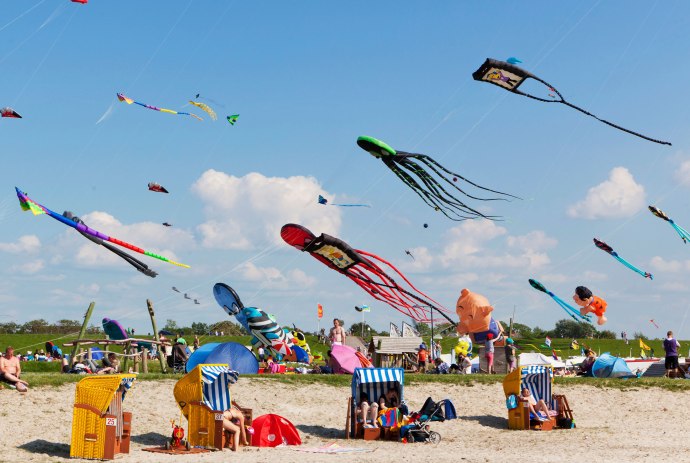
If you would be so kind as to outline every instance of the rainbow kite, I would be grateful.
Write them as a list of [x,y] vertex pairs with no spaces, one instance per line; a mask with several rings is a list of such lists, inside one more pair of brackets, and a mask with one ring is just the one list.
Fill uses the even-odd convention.
[[202,118],[194,114],[186,112],[179,112],[142,103],[134,100],[128,97],[121,93],[117,93],[117,98],[118,96],[119,101],[124,102],[128,104],[136,104],[152,110],[173,114],[182,115],[186,115],[191,116],[199,120],[203,120]]
[[75,229],[81,233],[118,245],[144,255],[155,258],[174,265],[190,269],[189,265],[184,264],[173,261],[165,257],[148,251],[128,243],[104,234],[85,225],[55,212],[29,198],[24,192],[15,187],[21,208],[26,211],[30,210],[34,215],[46,214],[62,223]]

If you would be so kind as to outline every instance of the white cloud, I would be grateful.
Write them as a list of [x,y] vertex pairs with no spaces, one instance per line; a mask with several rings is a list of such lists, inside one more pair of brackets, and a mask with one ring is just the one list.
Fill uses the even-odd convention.
[[685,270],[690,269],[690,261],[666,260],[660,256],[656,256],[651,259],[650,264],[653,270],[660,272],[676,273]]
[[301,290],[306,287],[310,287],[316,285],[316,279],[308,275],[300,269],[293,269],[285,274],[279,269],[275,267],[260,267],[251,262],[245,262],[236,271],[244,281],[257,282],[262,288],[279,289],[287,289],[295,286]]
[[34,235],[24,235],[19,238],[16,242],[12,243],[0,243],[0,251],[1,251],[13,254],[26,253],[37,253],[41,246],[41,243],[38,237]]
[[16,272],[24,274],[31,275],[41,271],[45,267],[45,263],[42,259],[38,259],[14,266],[12,268],[13,272]]
[[674,177],[677,182],[684,186],[690,186],[690,160],[683,160],[680,164],[674,173]]
[[508,246],[521,249],[533,251],[540,251],[554,248],[558,242],[557,240],[546,235],[546,233],[540,230],[534,230],[524,235],[518,236],[508,236],[506,240]]
[[441,258],[442,263],[447,267],[464,260],[468,257],[476,254],[483,249],[484,243],[507,233],[505,228],[497,226],[494,221],[486,220],[470,220],[450,229],[445,236],[447,243],[443,250]]
[[341,223],[341,213],[338,207],[326,207],[319,205],[316,200],[319,194],[328,195],[314,178],[301,176],[285,177],[266,177],[259,173],[250,173],[242,177],[237,177],[211,169],[205,172],[201,176],[192,186],[192,191],[203,200],[207,221],[196,228],[202,236],[202,245],[209,248],[226,249],[250,249],[265,243],[283,244],[280,234],[280,229],[284,224],[293,222],[311,229],[317,236],[323,232],[337,236]]
[[631,173],[624,167],[615,167],[611,172],[607,180],[589,189],[585,199],[569,207],[567,212],[570,217],[587,219],[610,218],[621,218],[630,217],[645,207],[645,194],[644,187],[636,182]]

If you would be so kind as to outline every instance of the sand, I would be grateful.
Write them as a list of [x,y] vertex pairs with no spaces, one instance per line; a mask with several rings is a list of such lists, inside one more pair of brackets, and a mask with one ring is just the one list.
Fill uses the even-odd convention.
[[[372,449],[373,453],[329,455],[298,452],[287,448],[248,448],[236,453],[228,450],[197,455],[171,456],[143,452],[142,448],[163,444],[170,434],[170,419],[179,419],[179,412],[172,395],[174,381],[144,382],[136,384],[125,401],[124,410],[134,412],[131,454],[116,456],[118,462],[219,462],[223,461],[301,463],[330,461],[347,462],[373,461],[378,462],[492,462],[500,460],[539,462],[603,462],[690,461],[688,438],[690,434],[690,393],[670,392],[655,388],[624,391],[586,386],[555,386],[555,393],[565,393],[574,411],[577,429],[546,432],[508,430],[504,397],[501,384],[465,386],[434,384],[407,386],[404,391],[406,400],[413,409],[420,408],[428,395],[437,400],[448,397],[454,402],[460,419],[431,425],[443,438],[439,444],[404,444],[395,442],[348,440],[343,439],[349,388],[315,385],[302,388],[269,380],[241,379],[233,388],[234,397],[241,405],[253,408],[255,417],[265,413],[275,413],[290,419],[300,431],[304,447],[317,447],[334,441],[343,446]],[[0,462],[44,462],[69,461],[69,447],[75,384],[53,388],[39,388],[24,395],[8,389],[0,390]]]

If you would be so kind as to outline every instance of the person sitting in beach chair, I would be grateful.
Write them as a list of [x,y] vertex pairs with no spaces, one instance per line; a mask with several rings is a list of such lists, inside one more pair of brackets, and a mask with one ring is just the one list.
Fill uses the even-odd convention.
[[521,398],[527,401],[530,413],[532,415],[539,421],[545,421],[550,419],[550,416],[554,416],[558,413],[550,411],[544,400],[542,399],[537,400],[530,392],[528,388],[523,388],[521,394]]
[[13,388],[20,392],[27,392],[29,383],[21,379],[21,368],[19,358],[14,355],[14,348],[8,345],[4,357],[0,357],[0,381],[7,383]]
[[372,403],[366,393],[362,392],[360,396],[360,400],[355,411],[356,413],[357,420],[364,423],[365,427],[368,425],[377,426],[376,421],[377,421],[379,406],[376,402]]

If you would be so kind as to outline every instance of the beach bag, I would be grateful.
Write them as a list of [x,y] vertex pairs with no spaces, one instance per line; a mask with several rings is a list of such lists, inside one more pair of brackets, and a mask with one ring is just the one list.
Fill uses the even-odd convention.
[[566,418],[561,418],[557,420],[557,425],[559,428],[566,429],[572,429],[576,427],[574,422],[572,419]]

